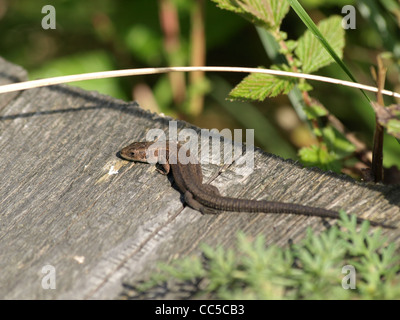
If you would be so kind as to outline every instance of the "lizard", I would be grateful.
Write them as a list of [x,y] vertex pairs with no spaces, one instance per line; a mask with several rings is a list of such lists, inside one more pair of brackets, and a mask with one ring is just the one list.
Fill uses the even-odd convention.
[[[123,159],[137,162],[154,163],[158,162],[164,170],[158,169],[159,172],[165,175],[171,172],[178,189],[182,192],[186,204],[193,209],[197,210],[204,214],[216,213],[221,211],[274,213],[279,214],[292,214],[314,216],[333,219],[340,219],[339,212],[322,208],[291,203],[262,200],[252,200],[222,196],[217,187],[209,184],[204,184],[201,166],[195,158],[190,154],[189,150],[185,150],[189,160],[187,164],[180,163],[177,158],[182,145],[178,142],[168,141],[163,143],[149,142],[134,142],[120,150],[119,154]],[[395,229],[394,226],[357,217],[357,222],[360,223],[366,220],[373,226]],[[172,144],[175,144],[172,149]]]

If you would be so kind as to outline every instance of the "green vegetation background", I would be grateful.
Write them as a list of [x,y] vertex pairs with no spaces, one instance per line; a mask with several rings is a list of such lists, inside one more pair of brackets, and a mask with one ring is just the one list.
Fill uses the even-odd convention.
[[[179,28],[178,46],[171,50],[166,48],[166,38],[160,19],[161,1],[149,0],[121,1],[92,1],[62,0],[56,1],[0,0],[0,56],[29,70],[30,79],[107,70],[175,65],[190,65],[192,47],[195,40],[191,34],[193,18],[198,5],[204,7],[205,49],[205,64],[211,66],[269,67],[270,63],[255,27],[244,19],[232,13],[219,9],[212,1],[172,0],[177,13]],[[137,100],[144,107],[186,120],[204,128],[248,128],[256,130],[256,144],[271,153],[296,159],[298,148],[311,145],[315,140],[306,124],[299,119],[286,96],[268,99],[262,103],[232,102],[225,100],[231,88],[238,84],[244,74],[206,74],[206,78],[199,87],[190,86],[189,75],[183,76],[187,84],[185,91],[188,97],[193,91],[204,95],[204,102],[200,112],[192,112],[187,106],[187,99],[178,104],[174,100],[168,75],[160,75],[106,79],[72,84],[91,90],[96,90],[124,100]],[[353,4],[357,11],[356,30],[346,30],[345,61],[359,81],[368,84],[374,84],[370,72],[370,67],[376,64],[376,56],[379,52],[392,51],[399,46],[400,40],[398,7],[390,8],[391,0],[372,1],[333,1],[310,0],[300,1],[315,22],[334,14],[341,15],[342,5]],[[373,112],[359,91],[338,86],[313,82],[313,96],[317,98],[352,131],[371,146],[374,124]],[[284,30],[290,38],[296,39],[305,31],[305,27],[292,10],[283,21]],[[394,138],[387,136],[385,140],[384,165],[400,165],[400,148]],[[42,15],[41,10],[46,3],[55,6],[57,26],[56,30],[43,30],[41,26]],[[398,64],[388,68],[387,88],[399,92]],[[347,80],[346,76],[333,64],[321,70],[320,74]],[[375,15],[384,20],[387,35],[380,32],[375,22],[379,20]],[[378,9],[369,15],[363,14],[361,10],[375,5]],[[387,99],[388,104],[394,101]]]

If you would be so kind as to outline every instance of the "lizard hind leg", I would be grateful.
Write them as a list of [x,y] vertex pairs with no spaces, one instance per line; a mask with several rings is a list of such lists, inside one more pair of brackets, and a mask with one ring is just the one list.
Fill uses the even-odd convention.
[[214,186],[209,184],[202,184],[202,188],[205,190],[207,191],[205,192],[211,193],[215,195],[220,197],[221,195],[217,187]]

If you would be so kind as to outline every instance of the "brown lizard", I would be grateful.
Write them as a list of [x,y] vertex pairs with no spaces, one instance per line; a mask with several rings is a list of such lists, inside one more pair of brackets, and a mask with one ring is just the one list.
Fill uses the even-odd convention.
[[[164,174],[168,174],[171,170],[175,182],[179,190],[183,193],[185,202],[192,208],[203,213],[215,213],[218,211],[253,212],[276,213],[284,213],[316,216],[324,218],[340,219],[338,212],[321,208],[301,205],[297,204],[271,201],[242,199],[229,197],[221,196],[218,189],[214,186],[203,183],[203,179],[201,166],[187,150],[186,153],[187,157],[191,159],[188,164],[181,164],[177,159],[179,151],[181,147],[180,143],[168,141],[160,144],[153,142],[135,142],[123,148],[119,153],[122,158],[133,161],[152,163],[160,163],[165,171],[158,170]],[[390,225],[368,220],[372,226],[381,226],[387,228],[396,228]],[[357,222],[361,222],[366,220],[357,217]],[[172,149],[172,144],[175,144]]]

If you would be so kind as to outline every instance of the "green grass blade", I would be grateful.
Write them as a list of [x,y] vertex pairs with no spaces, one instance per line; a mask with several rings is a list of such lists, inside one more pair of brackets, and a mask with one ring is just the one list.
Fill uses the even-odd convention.
[[[319,40],[323,46],[328,52],[335,61],[349,77],[353,82],[358,82],[344,63],[339,57],[321,33],[315,24],[301,5],[297,0],[288,0],[290,5],[306,26]],[[363,94],[370,103],[371,101],[363,90],[361,90]]]

